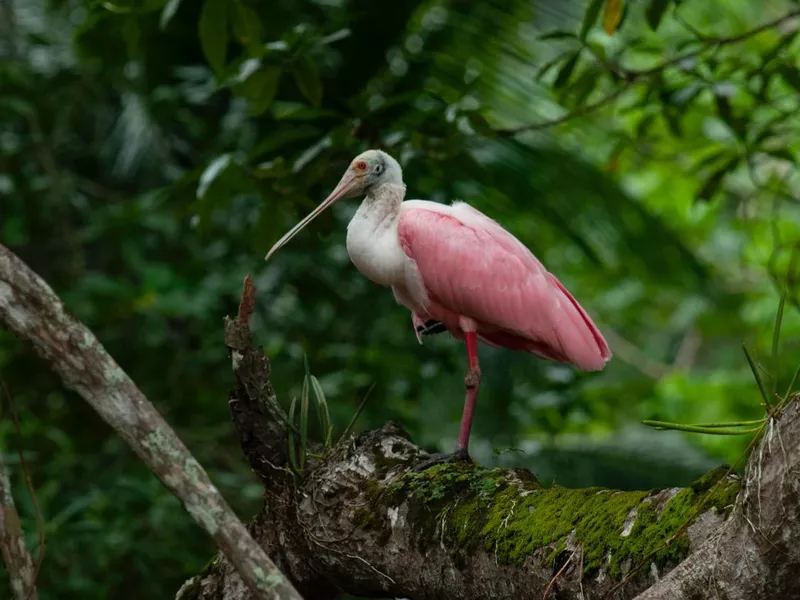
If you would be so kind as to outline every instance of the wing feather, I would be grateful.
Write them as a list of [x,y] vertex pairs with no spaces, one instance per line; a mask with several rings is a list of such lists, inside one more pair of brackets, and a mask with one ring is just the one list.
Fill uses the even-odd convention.
[[[572,363],[585,370],[600,370],[612,355],[602,335],[584,310],[566,289],[521,242],[495,222],[467,204],[459,203],[449,206],[423,201],[406,201],[401,211],[398,229],[402,249],[415,263],[429,300],[455,314],[471,318],[479,323],[479,332],[487,342],[528,351],[543,357]],[[446,315],[431,315],[446,322]]]

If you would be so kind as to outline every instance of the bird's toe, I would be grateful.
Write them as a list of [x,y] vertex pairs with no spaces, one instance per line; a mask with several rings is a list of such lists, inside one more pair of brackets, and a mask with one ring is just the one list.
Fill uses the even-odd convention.
[[438,453],[430,455],[429,457],[414,468],[414,472],[422,472],[436,465],[457,462],[471,462],[472,460],[466,449],[457,449],[456,451],[449,453]]

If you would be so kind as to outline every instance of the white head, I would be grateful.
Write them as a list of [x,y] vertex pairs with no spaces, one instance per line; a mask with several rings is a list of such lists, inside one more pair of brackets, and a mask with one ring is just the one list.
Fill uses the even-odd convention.
[[378,187],[386,184],[403,185],[401,168],[397,161],[388,154],[380,150],[367,150],[355,158],[331,194],[311,213],[296,225],[271,248],[265,258],[266,261],[280,248],[290,241],[294,236],[317,216],[336,201],[343,198],[351,198],[369,194]]
[[380,150],[368,150],[354,158],[347,172],[354,171],[356,179],[352,190],[344,197],[354,197],[366,194],[383,184],[403,185],[401,168],[397,161],[387,153]]

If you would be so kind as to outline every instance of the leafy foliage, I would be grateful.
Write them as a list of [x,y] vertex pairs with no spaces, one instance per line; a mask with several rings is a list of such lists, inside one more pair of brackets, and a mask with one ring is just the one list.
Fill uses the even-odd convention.
[[[406,312],[349,266],[341,232],[355,206],[341,202],[266,266],[262,255],[283,232],[327,194],[352,155],[368,147],[384,147],[402,161],[410,195],[445,202],[461,197],[494,217],[532,248],[598,320],[617,357],[602,374],[587,375],[521,355],[481,348],[483,383],[476,416],[474,456],[483,463],[523,465],[563,485],[607,485],[630,489],[683,484],[717,461],[735,462],[748,439],[650,431],[639,420],[694,422],[748,421],[764,415],[740,342],[768,356],[778,289],[787,288],[782,357],[794,355],[800,330],[798,175],[800,81],[795,3],[784,1],[545,2],[438,0],[260,3],[245,0],[41,1],[0,4],[0,238],[48,280],[171,422],[243,517],[258,508],[261,486],[246,469],[229,424],[226,401],[231,375],[220,334],[222,315],[234,312],[243,275],[252,272],[259,295],[252,326],[273,361],[274,383],[283,401],[305,397],[338,432],[363,407],[356,429],[394,419],[430,448],[451,446],[463,402],[464,348],[442,336],[418,346]],[[98,418],[16,340],[0,332],[0,370],[20,410],[22,442],[46,525],[47,551],[40,578],[41,598],[169,597],[186,576],[201,569],[213,548],[178,505]],[[35,522],[14,453],[14,425],[0,419],[0,446],[11,469],[30,544],[36,545]],[[774,380],[789,381],[797,366],[786,360],[770,364]]]

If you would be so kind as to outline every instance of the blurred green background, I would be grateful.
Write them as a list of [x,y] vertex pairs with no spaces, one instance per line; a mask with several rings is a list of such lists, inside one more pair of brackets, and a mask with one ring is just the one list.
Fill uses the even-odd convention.
[[[789,288],[779,380],[785,388],[797,364],[797,275],[800,121],[797,23],[790,21],[735,43],[717,43],[800,8],[789,0],[658,0],[618,2],[619,16],[602,1],[492,0],[285,0],[263,3],[246,0],[61,0],[0,0],[0,239],[48,281],[166,416],[245,521],[260,508],[261,489],[242,457],[226,408],[233,375],[222,339],[222,317],[235,311],[244,273],[252,273],[258,293],[253,332],[273,361],[273,382],[283,403],[300,393],[304,353],[325,391],[339,432],[371,385],[375,385],[357,430],[397,420],[427,449],[451,449],[463,404],[464,348],[443,334],[418,345],[407,312],[349,265],[343,231],[358,202],[340,202],[266,265],[262,257],[279,236],[327,195],[355,153],[381,146],[402,161],[410,198],[464,199],[501,222],[531,248],[593,315],[616,355],[605,371],[588,375],[526,355],[481,348],[483,380],[473,432],[472,455],[483,464],[525,466],[547,483],[635,488],[684,485],[709,467],[738,461],[750,439],[655,431],[640,424],[642,418],[687,422],[757,419],[764,412],[741,346],[743,340],[767,358],[780,288]],[[119,438],[20,341],[0,330],[0,371],[20,415],[22,445],[45,523],[46,557],[38,579],[41,599],[168,598],[214,554],[213,544]],[[16,450],[17,436],[4,399],[0,439],[31,550],[38,547],[36,525]],[[570,116],[561,123],[510,136],[494,132]],[[0,573],[0,598],[7,594],[6,575]]]

